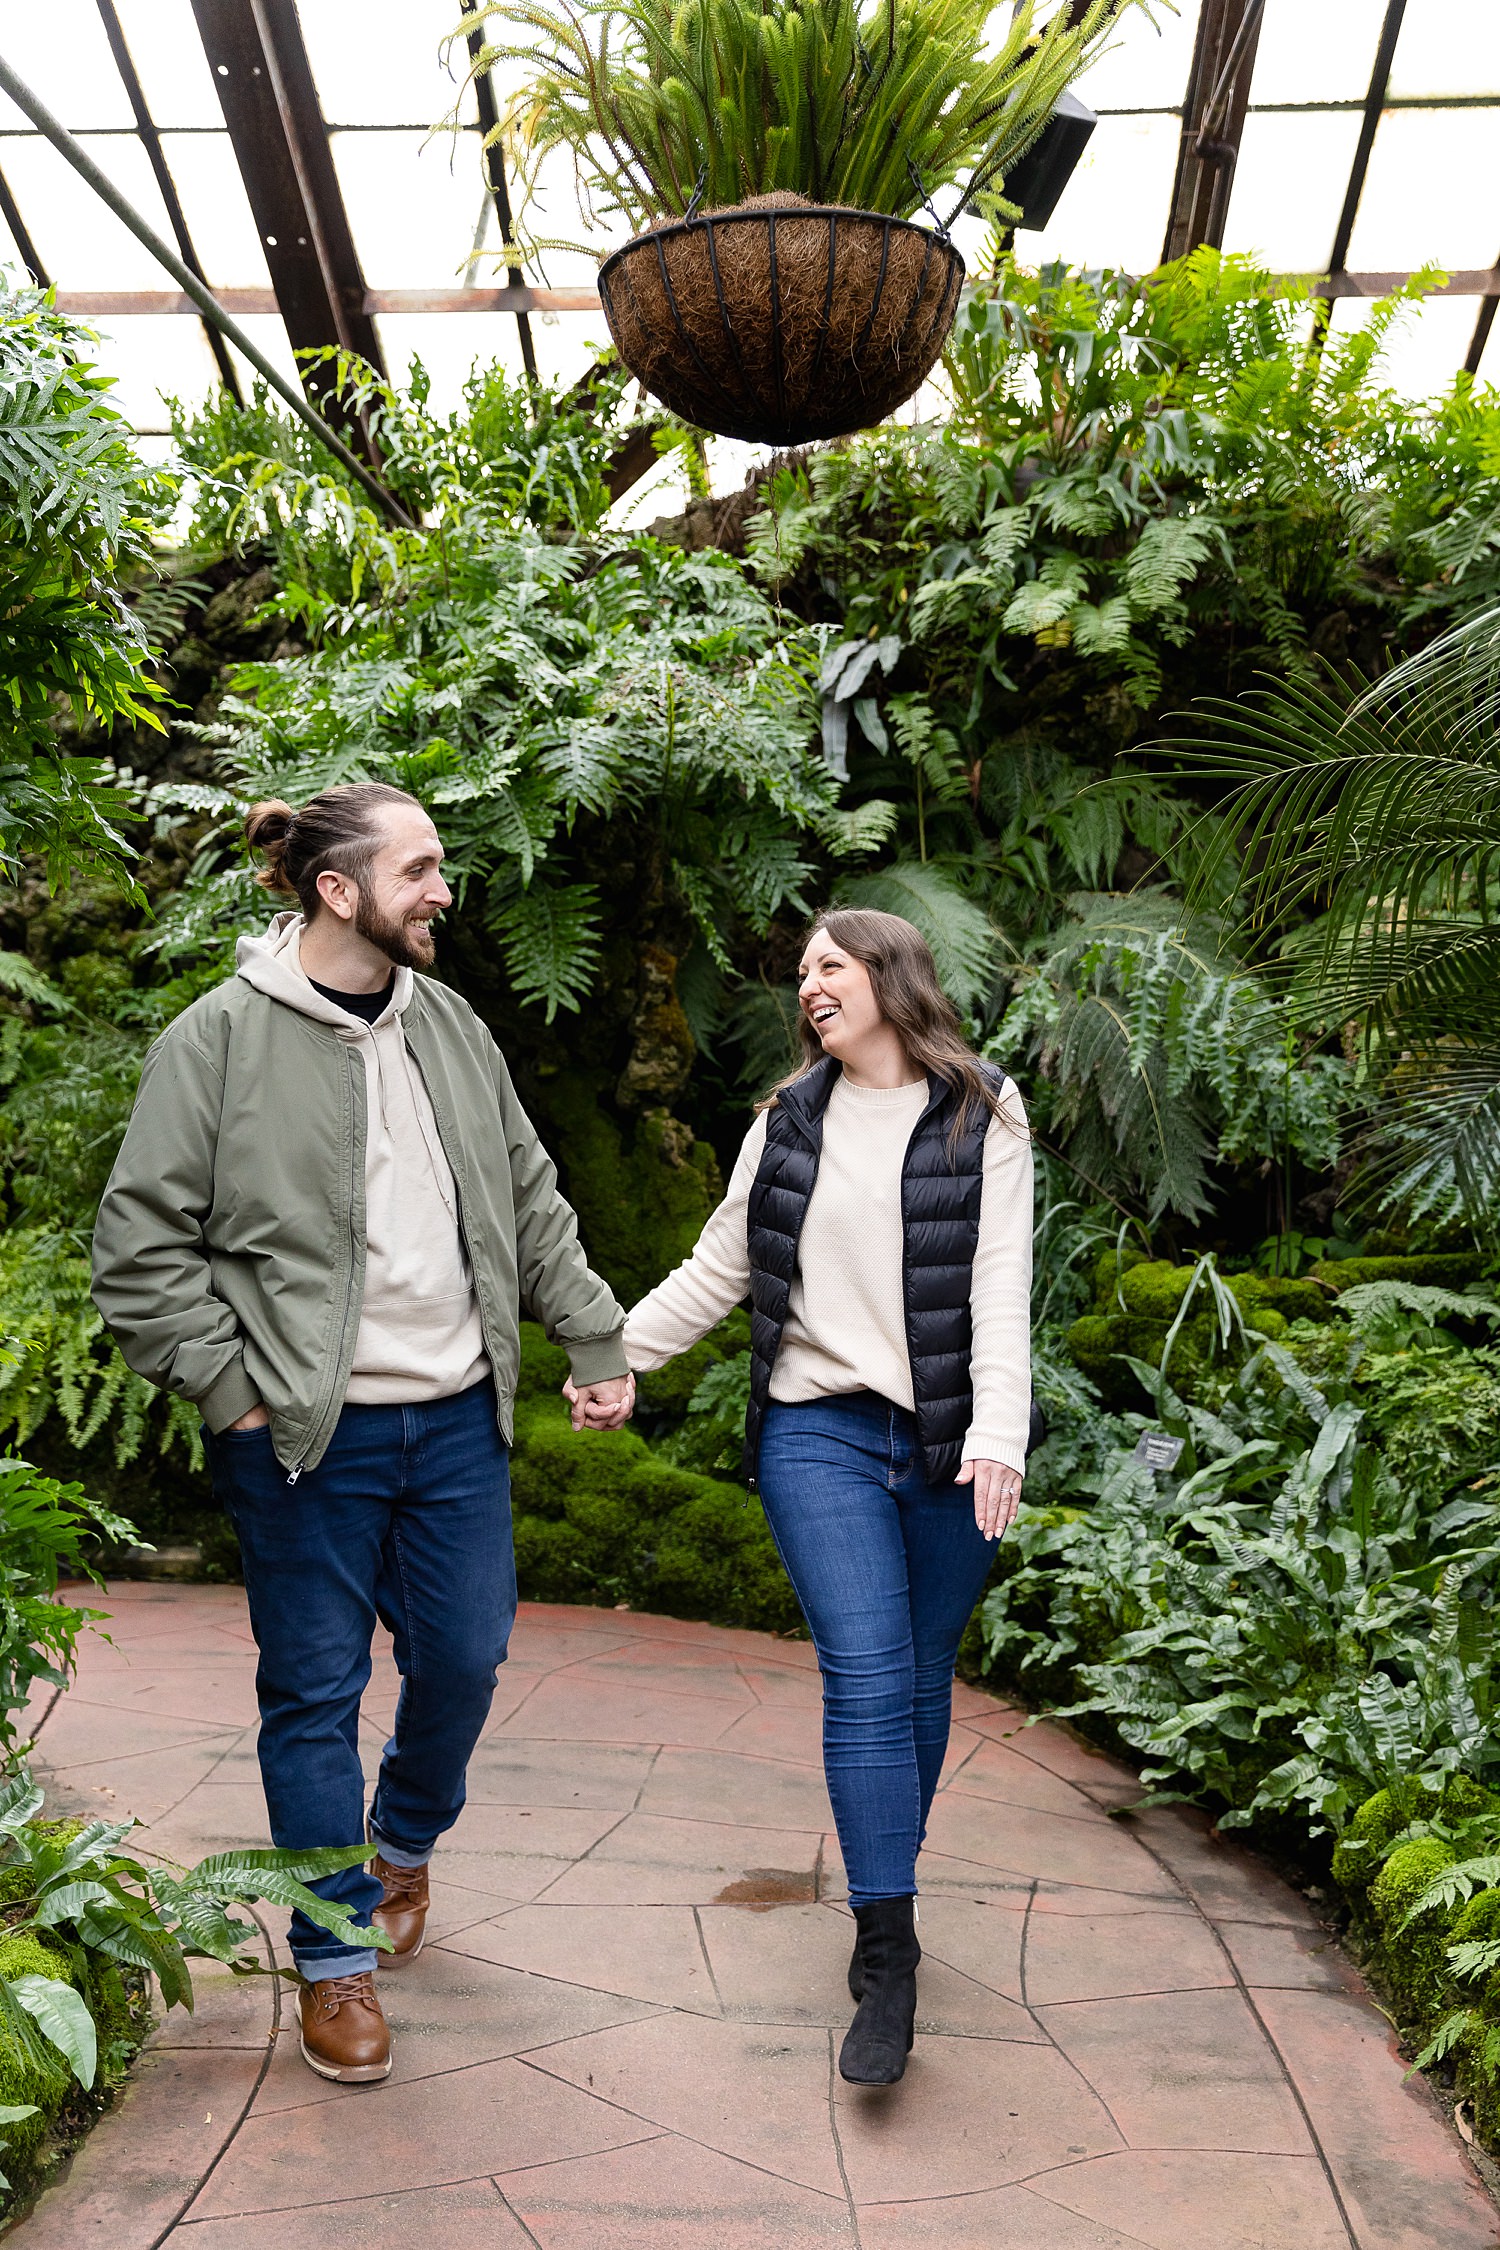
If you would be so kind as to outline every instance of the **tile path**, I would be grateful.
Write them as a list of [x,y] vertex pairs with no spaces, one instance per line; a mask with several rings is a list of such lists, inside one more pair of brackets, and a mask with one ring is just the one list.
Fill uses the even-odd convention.
[[[386,2086],[346,2089],[318,2082],[298,2059],[285,1990],[203,1975],[197,2015],[167,2020],[114,2111],[18,2232],[24,2250],[407,2250],[1151,2250],[1495,2250],[1500,2222],[1423,2085],[1406,2081],[1387,2024],[1304,1903],[1256,1861],[1177,1808],[1109,1818],[1137,1793],[1130,1775],[1055,1724],[1031,1726],[995,1698],[960,1687],[952,1752],[924,1863],[920,2040],[903,2086],[881,2094],[846,2088],[834,2071],[850,1928],[819,1764],[819,1680],[805,1644],[626,1613],[526,1606],[472,1772],[469,1807],[438,1863],[429,1948],[412,1970],[382,1979],[398,2057]],[[138,1815],[146,1847],[181,1860],[265,1835],[254,1748],[253,1649],[238,1589],[126,1585],[111,1593],[113,1645],[90,1639],[75,1687],[45,1717],[38,1748],[60,1806]],[[364,1712],[371,1761],[392,1716],[396,1676],[382,1647]]]

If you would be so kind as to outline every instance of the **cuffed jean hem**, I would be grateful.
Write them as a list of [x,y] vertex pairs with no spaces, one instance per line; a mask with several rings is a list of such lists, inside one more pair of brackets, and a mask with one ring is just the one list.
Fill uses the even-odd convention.
[[336,1951],[314,1954],[299,1952],[294,1955],[295,1965],[303,1976],[314,1982],[336,1977],[350,1976],[374,1972],[380,1956],[375,1949],[360,1949],[344,1948]]
[[369,1838],[378,1848],[380,1856],[391,1866],[408,1869],[426,1866],[432,1857],[432,1847],[422,1850],[396,1845],[372,1820],[369,1824]]

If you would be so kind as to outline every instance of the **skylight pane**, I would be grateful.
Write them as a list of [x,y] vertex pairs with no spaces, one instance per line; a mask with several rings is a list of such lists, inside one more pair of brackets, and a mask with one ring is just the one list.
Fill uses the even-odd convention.
[[[15,72],[71,132],[133,126],[133,115],[94,5],[75,6],[67,12],[12,4],[6,8],[0,29],[6,60]],[[4,94],[0,94],[0,127],[25,126],[29,121]]]
[[1160,9],[1155,30],[1143,13],[1133,11],[1117,33],[1114,47],[1075,83],[1078,97],[1097,109],[1148,109],[1181,107],[1193,55],[1199,11],[1198,0],[1180,0],[1176,15]]
[[1500,13],[1491,0],[1422,0],[1407,9],[1393,61],[1390,90],[1396,96],[1454,95],[1500,92]]
[[1251,105],[1267,103],[1309,104],[1351,101],[1362,103],[1366,96],[1387,0],[1338,0],[1337,6],[1308,6],[1308,0],[1265,0],[1251,90]]
[[[1448,388],[1462,366],[1471,338],[1479,300],[1472,298],[1446,297],[1429,299],[1404,311],[1379,360],[1379,377],[1392,388],[1408,398],[1428,398]],[[1329,334],[1336,336],[1364,327],[1372,316],[1373,300],[1340,300],[1332,304]]]
[[164,396],[178,396],[188,405],[202,403],[218,385],[218,373],[200,320],[166,315],[128,315],[90,322],[101,338],[96,362],[117,381],[111,401],[139,428],[160,431],[169,427]]
[[[344,0],[299,0],[298,12],[325,119],[331,125],[431,125],[452,108],[469,59],[462,39],[454,45],[451,76],[440,59],[440,49],[460,18],[459,0],[364,0],[356,11]],[[476,115],[472,93],[466,98],[465,117]]]
[[228,134],[174,133],[162,135],[163,149],[186,216],[189,232],[205,274],[213,287],[270,287],[270,274]]
[[1301,114],[1274,111],[1248,114],[1226,222],[1225,249],[1258,254],[1274,271],[1319,273],[1326,271],[1360,128],[1359,113],[1343,111]]
[[1160,259],[1180,137],[1179,120],[1166,117],[1102,118],[1048,226],[1039,232],[1022,232],[1017,239],[1019,253],[1029,265],[1060,258],[1084,266],[1119,266],[1135,272],[1150,270]]
[[1487,110],[1396,110],[1381,117],[1349,249],[1349,269],[1379,271],[1415,268],[1435,260],[1450,269],[1489,267],[1500,248],[1500,181],[1495,156],[1500,117]]
[[116,11],[153,121],[158,127],[221,128],[224,120],[212,76],[189,0],[115,0]]
[[[238,316],[238,324],[273,367],[293,384],[299,383],[299,371],[280,314]],[[238,374],[243,395],[249,397],[255,384],[263,380],[231,343],[229,349]]]
[[461,137],[456,148],[446,134],[431,141],[415,132],[376,131],[332,134],[330,142],[365,281],[372,288],[459,288],[483,203],[483,184],[469,137]]
[[[61,156],[37,136],[20,136],[0,142],[6,174],[17,204],[50,277],[63,289],[94,291],[175,289],[172,279]],[[90,156],[160,234],[170,239],[170,226],[143,146],[134,135],[80,136]]]

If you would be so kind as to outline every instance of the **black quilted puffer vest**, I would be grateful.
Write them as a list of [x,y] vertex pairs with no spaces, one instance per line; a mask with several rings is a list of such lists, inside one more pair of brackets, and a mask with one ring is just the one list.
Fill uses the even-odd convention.
[[[914,1394],[917,1446],[928,1483],[951,1483],[957,1475],[973,1405],[970,1368],[972,1266],[979,1235],[984,1140],[990,1113],[985,1109],[949,1148],[954,1096],[943,1082],[931,1078],[929,1101],[910,1138],[902,1172],[903,1262],[906,1331]],[[786,1319],[800,1236],[819,1169],[824,1113],[841,1066],[827,1055],[783,1092],[769,1114],[765,1147],[748,1202],[748,1245],[751,1276],[751,1389],[744,1459],[744,1477],[754,1483],[764,1414]]]

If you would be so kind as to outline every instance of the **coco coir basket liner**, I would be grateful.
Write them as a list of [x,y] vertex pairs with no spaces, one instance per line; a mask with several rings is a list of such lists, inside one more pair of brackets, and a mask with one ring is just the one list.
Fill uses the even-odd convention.
[[781,446],[837,437],[881,421],[915,391],[936,361],[953,321],[965,268],[951,242],[900,219],[779,194],[652,228],[609,256],[599,272],[600,297],[619,356],[654,396],[689,423],[733,438]]

